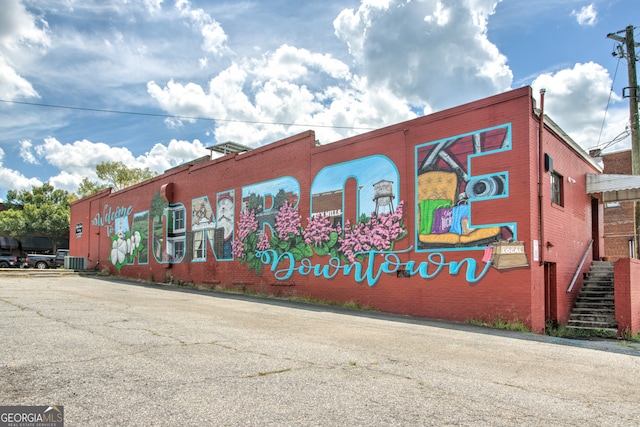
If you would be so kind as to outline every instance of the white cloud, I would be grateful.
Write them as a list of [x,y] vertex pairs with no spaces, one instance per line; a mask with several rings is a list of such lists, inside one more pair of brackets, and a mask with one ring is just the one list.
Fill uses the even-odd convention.
[[[357,130],[328,128],[330,126],[375,128],[411,118],[415,115],[404,100],[394,95],[389,88],[381,87],[371,91],[368,87],[367,80],[352,75],[347,65],[329,55],[315,53],[284,44],[274,51],[252,60],[233,64],[210,80],[207,90],[194,83],[181,84],[171,80],[163,87],[152,81],[147,84],[148,93],[159,103],[162,108],[175,115],[209,117],[216,120],[215,137],[218,142],[234,141],[251,146],[261,145],[313,127],[319,140],[326,143],[354,134]],[[298,123],[304,126],[291,126]]]
[[[113,162],[120,161],[130,167],[147,168],[158,173],[162,173],[167,169],[206,155],[209,153],[198,139],[193,142],[172,139],[167,145],[156,144],[148,153],[135,157],[128,148],[113,147],[101,142],[93,142],[86,140],[76,141],[72,143],[63,143],[53,137],[48,137],[40,144],[34,144],[30,141],[22,141],[21,146],[24,152],[23,157],[29,159],[33,163],[39,163],[53,166],[61,171],[56,175],[51,177],[48,181],[54,186],[74,193],[82,179],[86,177],[92,180],[97,180],[95,169],[96,165],[103,162]],[[2,169],[0,164],[0,188],[16,188],[4,185],[2,179],[3,173],[14,177],[16,173],[7,169]],[[23,179],[25,185],[41,181]]]
[[32,148],[37,156],[43,161],[61,170],[71,173],[76,173],[82,176],[86,176],[91,179],[95,179],[95,167],[98,163],[112,161],[120,161],[128,165],[133,165],[135,161],[134,157],[129,149],[121,147],[112,147],[107,144],[100,142],[95,143],[87,140],[82,140],[71,143],[63,143],[52,137],[47,137],[42,144],[36,145]]
[[428,23],[434,23],[439,26],[445,26],[449,22],[450,16],[449,9],[445,8],[441,2],[437,2],[436,6],[436,10],[432,14],[424,16],[424,21]]
[[33,154],[32,149],[32,144],[30,140],[19,140],[20,152],[20,156],[26,163],[33,164],[40,164]]
[[16,70],[11,65],[7,63],[5,58],[0,55],[0,95],[3,99],[12,100],[23,97],[38,97],[37,93],[29,81],[18,74]]
[[584,26],[591,26],[595,25],[597,18],[597,12],[593,4],[589,4],[588,6],[584,6],[578,11],[574,10],[571,12],[571,16],[574,16],[579,25]]
[[506,64],[506,58],[487,38],[487,19],[495,10],[497,1],[482,1],[468,0],[457,2],[447,2],[432,0],[404,2],[396,0],[387,2],[363,2],[358,10],[344,9],[335,20],[334,25],[336,35],[346,43],[355,60],[357,72],[366,75],[371,88],[387,87],[396,95],[415,105],[428,105],[433,109],[442,109],[504,91],[510,87],[512,80],[512,72]]
[[18,191],[23,190],[29,190],[34,186],[39,186],[43,184],[39,179],[26,177],[21,173],[13,169],[8,168],[4,166],[5,152],[0,148],[0,189],[5,190],[13,189]]
[[[315,128],[318,138],[325,143],[356,133],[361,130],[331,129],[327,126],[376,128],[415,117],[415,111],[429,112],[449,107],[504,91],[510,87],[512,75],[505,58],[487,38],[487,19],[494,12],[497,1],[467,0],[453,5],[435,0],[405,2],[400,0],[364,0],[358,10],[344,9],[334,21],[335,33],[349,48],[354,60],[353,68],[332,56],[285,44],[257,58],[236,62],[212,78],[207,89],[193,82],[180,83],[170,79],[164,87],[151,80],[147,85],[147,92],[164,109],[174,115],[211,117],[216,119],[215,138],[222,142],[230,140],[253,146],[270,142],[306,129],[292,124],[321,125]],[[184,0],[177,7],[195,22],[204,21],[201,10],[191,10],[188,2]]]
[[185,85],[170,80],[165,88],[160,88],[154,81],[148,82],[147,87],[148,93],[159,103],[162,108],[168,111],[172,114],[188,117],[206,116],[211,111],[206,102],[206,95],[202,87],[194,83],[189,83]]
[[162,173],[166,170],[192,160],[208,155],[209,152],[198,139],[191,142],[182,140],[172,139],[167,145],[159,144],[155,144],[150,151],[141,156],[135,157],[135,165],[130,165],[134,167],[148,168],[152,171]]
[[144,4],[150,14],[155,14],[160,12],[163,1],[164,0],[144,0]]
[[[545,101],[545,113],[550,117],[582,147],[588,149],[595,147],[600,139],[600,144],[609,141],[625,130],[628,120],[628,110],[623,106],[618,105],[622,100],[617,94],[611,93],[612,104],[608,110],[601,137],[600,134],[612,82],[607,70],[600,65],[592,62],[576,64],[573,68],[561,70],[553,74],[549,73],[543,74],[536,78],[532,84],[535,95],[542,88],[546,88]],[[609,148],[622,149],[629,145],[627,140]]]
[[65,171],[61,171],[58,175],[50,177],[49,183],[57,189],[65,190],[71,193],[75,193],[77,191],[79,183],[84,179],[84,176],[78,173],[72,173]]
[[[3,12],[0,16],[0,45],[3,49],[14,50],[18,50],[25,47],[30,48],[46,48],[50,43],[48,31],[48,23],[41,19],[37,19],[27,11],[23,4],[18,0],[4,0],[2,6]],[[37,24],[41,24],[39,28]]]
[[186,0],[177,0],[175,7],[183,17],[187,18],[194,27],[199,30],[203,39],[202,48],[205,52],[218,56],[230,54],[231,52],[227,45],[227,36],[220,24],[201,8],[193,9],[190,2]]
[[306,49],[293,47],[285,44],[281,46],[274,52],[266,55],[259,59],[253,60],[254,68],[253,72],[262,79],[285,79],[290,81],[294,81],[304,79],[308,79],[312,73],[317,72],[325,74],[331,78],[347,80],[351,77],[348,65],[334,58],[328,54],[313,53]]
[[212,22],[207,24],[203,25],[201,32],[204,40],[203,43],[203,50],[216,55],[221,54],[226,52],[225,45],[227,37],[219,23],[215,22]]
[[4,99],[13,100],[19,98],[26,98],[39,96],[28,79],[22,76],[19,70],[28,62],[32,54],[40,55],[50,44],[47,21],[36,18],[28,12],[19,0],[5,0],[2,5],[2,13],[0,13],[0,96]]

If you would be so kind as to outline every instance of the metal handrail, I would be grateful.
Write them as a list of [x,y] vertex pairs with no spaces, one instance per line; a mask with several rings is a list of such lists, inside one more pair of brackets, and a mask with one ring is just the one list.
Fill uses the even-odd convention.
[[593,240],[591,240],[588,245],[577,268],[569,286],[566,292],[569,293],[572,291],[573,286],[574,286],[577,279],[586,259],[590,250],[591,250],[593,244]]

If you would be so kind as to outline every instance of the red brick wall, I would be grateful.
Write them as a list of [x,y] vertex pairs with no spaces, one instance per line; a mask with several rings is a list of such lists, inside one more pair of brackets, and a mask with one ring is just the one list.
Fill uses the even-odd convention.
[[[105,254],[109,251],[108,241],[105,237],[103,227],[93,224],[92,221],[97,213],[102,213],[104,204],[109,195],[112,190],[108,189],[86,198],[72,204],[70,222],[70,236],[69,245],[70,253],[74,256],[87,257],[87,266],[89,269],[100,268],[99,259],[106,259]],[[76,233],[76,226],[81,223],[82,231],[80,237]]]
[[[79,221],[85,225],[82,237],[71,236],[71,254],[78,256],[87,256],[91,267],[98,261],[116,274],[161,281],[171,278],[178,281],[229,286],[239,283],[261,292],[290,294],[332,301],[352,301],[383,311],[435,318],[463,321],[473,318],[491,321],[497,318],[522,320],[535,331],[543,332],[545,320],[545,297],[544,268],[533,257],[533,242],[540,239],[538,215],[538,129],[529,88],[524,88],[322,146],[315,146],[314,133],[308,132],[248,152],[190,166],[179,167],[149,181],[112,194],[105,192],[72,205],[72,230]],[[235,219],[237,236],[243,187],[285,176],[295,177],[300,186],[299,214],[304,225],[310,214],[311,187],[314,179],[323,168],[368,157],[383,156],[395,164],[400,179],[396,203],[404,201],[403,221],[409,234],[394,245],[391,259],[379,254],[362,263],[363,273],[371,266],[371,275],[380,274],[373,283],[355,281],[355,272],[343,270],[331,278],[297,272],[285,280],[279,280],[266,264],[258,274],[236,260],[217,261],[210,255],[205,262],[158,263],[151,256],[148,264],[133,263],[118,270],[108,260],[111,249],[106,227],[90,224],[97,214],[104,214],[104,206],[131,208],[134,213],[149,210],[153,195],[165,184],[172,183],[175,190],[171,201],[183,203],[187,212],[187,230],[191,229],[191,199],[207,196],[212,202],[218,192],[235,190]],[[502,270],[489,267],[484,276],[476,282],[465,275],[469,266],[476,262],[475,276],[480,276],[484,266],[482,249],[453,249],[431,252],[419,250],[416,235],[416,147],[430,143],[508,124],[511,132],[511,150],[470,158],[468,166],[473,176],[504,172],[508,174],[508,197],[469,203],[474,224],[516,224],[518,240],[524,243],[529,266]],[[591,200],[585,190],[585,174],[596,170],[579,157],[550,130],[545,129],[543,149],[553,157],[555,168],[564,175],[565,203],[563,207],[551,206],[547,172],[543,177],[543,209],[545,217],[544,259],[557,264],[557,311],[560,322],[566,319],[575,294],[566,295],[566,288],[591,237]],[[429,267],[420,274],[399,278],[396,271],[378,271],[388,260]],[[355,179],[349,179],[344,189],[345,218],[355,220],[357,187]],[[313,255],[304,261],[320,269],[328,264],[328,257]],[[456,263],[462,263],[460,270],[456,270]]]
[[626,150],[608,154],[603,154],[601,157],[603,161],[604,165],[603,173],[612,174],[632,174],[631,161],[631,150]]
[[634,334],[640,333],[640,260],[625,258],[617,261],[614,265],[614,277],[615,285],[614,289],[615,307],[615,314],[618,325],[618,329],[621,334],[628,331]]
[[543,184],[544,238],[541,250],[545,262],[556,263],[557,280],[556,307],[559,324],[566,323],[582,285],[582,273],[587,272],[594,254],[590,252],[578,276],[578,281],[569,294],[567,290],[583,255],[587,249],[591,240],[600,236],[592,236],[591,195],[586,193],[586,172],[595,173],[595,169],[583,160],[579,160],[562,144],[558,144],[549,133],[545,133],[543,151],[553,158],[553,171],[562,176],[563,200],[562,206],[552,203],[551,198],[551,172],[543,172]]
[[[629,245],[629,239],[634,237],[634,202],[625,201],[627,202],[610,203],[605,206],[604,213],[604,223],[605,255],[614,260],[621,258],[625,258],[630,256]],[[604,173],[611,174],[632,174],[631,161],[631,150],[624,151],[602,155],[604,166]]]

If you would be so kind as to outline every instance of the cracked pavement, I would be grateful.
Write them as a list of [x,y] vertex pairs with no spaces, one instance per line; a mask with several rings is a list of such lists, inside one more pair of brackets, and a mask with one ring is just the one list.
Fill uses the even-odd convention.
[[564,425],[636,425],[640,417],[640,386],[640,350],[610,342],[600,345],[532,335],[489,331],[474,327],[312,305],[97,278],[71,276],[58,278],[0,277],[0,405],[64,405],[66,426],[153,426],[386,425]]

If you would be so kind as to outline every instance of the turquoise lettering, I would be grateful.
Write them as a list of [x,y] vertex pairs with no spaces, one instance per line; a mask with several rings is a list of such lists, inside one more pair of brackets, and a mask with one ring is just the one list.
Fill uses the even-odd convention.
[[[432,279],[439,275],[444,267],[448,266],[449,275],[458,275],[465,266],[465,279],[471,286],[475,286],[487,273],[491,263],[486,263],[483,269],[476,276],[477,268],[477,261],[472,258],[466,258],[460,261],[445,262],[444,254],[435,252],[429,254],[428,260],[418,263],[414,261],[402,262],[398,254],[411,251],[411,248],[401,251],[372,251],[356,254],[367,256],[366,265],[359,261],[348,264],[342,264],[340,258],[334,257],[330,258],[327,264],[315,264],[308,258],[304,258],[296,265],[295,257],[290,251],[279,254],[273,249],[255,252],[257,259],[265,265],[269,265],[276,279],[281,281],[290,279],[294,272],[304,276],[311,275],[331,280],[341,272],[345,277],[353,274],[354,280],[358,283],[366,282],[368,286],[372,287],[376,285],[383,274],[393,274],[404,267],[412,276],[418,274],[421,278]],[[384,260],[376,266],[376,255],[384,255]]]

